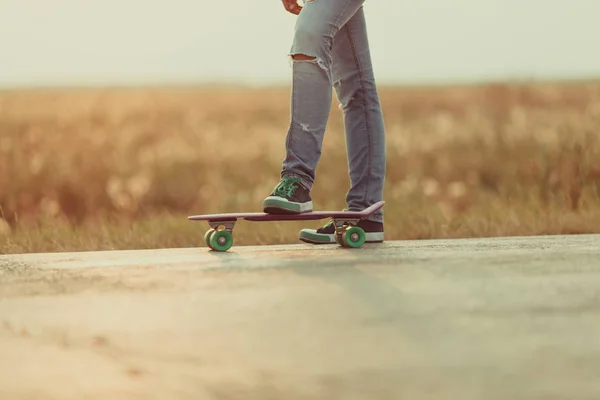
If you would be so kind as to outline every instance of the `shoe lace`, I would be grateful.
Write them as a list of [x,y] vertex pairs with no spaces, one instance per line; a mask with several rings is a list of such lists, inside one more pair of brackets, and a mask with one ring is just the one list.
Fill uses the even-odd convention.
[[301,179],[297,177],[284,177],[279,184],[275,187],[274,192],[278,195],[284,197],[291,197],[294,193],[297,187],[297,184],[301,182]]
[[324,230],[328,228],[334,224],[334,222],[335,221],[331,220],[329,222],[324,225],[323,225],[321,229],[325,229]]

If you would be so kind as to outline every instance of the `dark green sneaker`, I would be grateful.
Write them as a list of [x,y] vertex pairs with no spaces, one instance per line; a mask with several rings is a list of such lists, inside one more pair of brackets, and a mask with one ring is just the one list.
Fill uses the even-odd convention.
[[297,177],[283,177],[279,183],[274,189],[272,193],[263,202],[263,209],[265,213],[276,214],[291,214],[308,212],[312,211],[313,207],[309,191],[301,183],[301,179]]
[[[335,228],[332,220],[319,229],[302,229],[299,233],[299,239],[304,242],[312,244],[336,244]],[[384,232],[383,223],[366,220],[360,220],[356,225],[365,231],[366,238],[365,243],[382,243],[384,240]]]

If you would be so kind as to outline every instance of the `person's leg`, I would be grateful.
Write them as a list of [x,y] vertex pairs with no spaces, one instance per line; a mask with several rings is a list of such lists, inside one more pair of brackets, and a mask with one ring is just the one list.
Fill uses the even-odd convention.
[[263,202],[263,211],[271,213],[298,213],[312,210],[312,202],[309,194],[315,179],[315,172],[321,153],[322,144],[331,106],[333,78],[332,67],[332,48],[334,38],[338,32],[362,6],[364,0],[314,0],[306,2],[296,22],[294,40],[290,53],[293,73],[291,103],[291,118],[286,140],[286,155],[282,163],[281,180],[271,194]]
[[[376,87],[370,53],[364,12],[361,7],[334,38],[332,54],[333,60],[332,68],[334,85],[343,112],[351,187],[347,194],[348,210],[359,211],[382,199],[386,164],[385,131],[383,116]],[[300,231],[300,239],[310,243],[335,243],[334,226],[330,223],[317,230],[304,229]],[[362,221],[358,224],[367,232],[367,242],[383,242],[383,212],[376,212],[366,221]]]
[[[351,187],[346,196],[349,211],[360,211],[383,199],[386,165],[385,129],[383,115],[376,86],[368,39],[364,12],[362,7],[335,37],[333,52],[333,72],[334,86],[343,112]],[[383,209],[367,218],[372,221],[383,222]]]

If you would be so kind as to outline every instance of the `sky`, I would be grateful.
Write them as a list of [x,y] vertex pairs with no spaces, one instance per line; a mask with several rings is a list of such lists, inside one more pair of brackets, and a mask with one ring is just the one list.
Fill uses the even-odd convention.
[[[280,0],[143,0],[0,0],[0,87],[215,82],[257,84],[275,84],[288,82],[291,75],[287,54],[291,44],[296,16],[285,12]],[[368,0],[364,4],[376,77],[379,83],[426,83],[491,80],[577,78],[600,77],[600,0],[418,0],[414,1]]]

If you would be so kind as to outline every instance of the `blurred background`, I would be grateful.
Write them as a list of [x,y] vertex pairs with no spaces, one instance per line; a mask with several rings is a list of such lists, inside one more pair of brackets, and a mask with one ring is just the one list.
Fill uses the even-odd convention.
[[[190,0],[124,1],[110,0],[99,1],[55,0],[49,3],[30,0],[1,0],[0,41],[1,54],[0,84],[5,87],[35,86],[169,83],[216,82],[255,84],[288,84],[289,70],[286,54],[291,44],[295,16],[284,12],[279,0],[257,2],[240,0],[201,2]],[[593,0],[555,1],[471,0],[399,2],[370,0],[365,4],[374,61],[381,84],[448,82],[490,80],[577,78],[598,75],[600,71],[600,54],[596,51],[600,28],[597,22],[600,4]]]
[[[206,226],[186,221],[189,214],[260,210],[261,201],[278,181],[289,114],[290,65],[287,58],[296,17],[284,11],[280,1],[256,2],[140,1],[0,0],[0,252],[52,251],[187,246],[199,246]],[[385,116],[388,139],[388,172],[386,188],[386,239],[517,235],[590,232],[600,229],[599,197],[600,53],[596,51],[600,28],[596,22],[600,3],[590,0],[559,1],[473,0],[396,2],[368,1],[365,5],[373,60]],[[342,119],[335,97],[313,195],[317,209],[343,209],[348,180]],[[265,224],[240,223],[236,228],[236,244],[295,243],[300,222]]]

